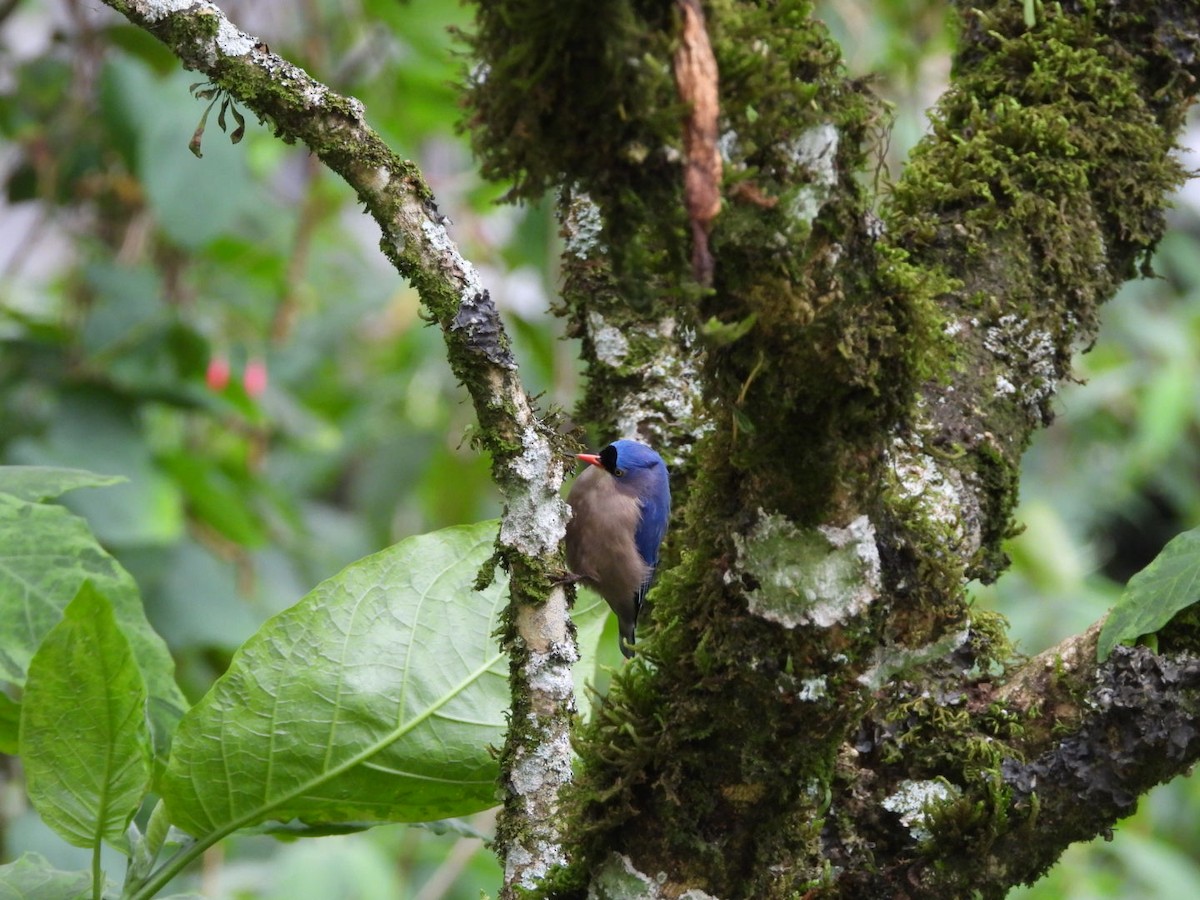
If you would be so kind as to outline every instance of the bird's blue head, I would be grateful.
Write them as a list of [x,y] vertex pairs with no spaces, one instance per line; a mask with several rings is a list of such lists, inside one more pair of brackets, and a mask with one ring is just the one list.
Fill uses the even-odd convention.
[[638,499],[642,512],[635,536],[635,542],[643,559],[652,566],[657,565],[659,546],[665,534],[671,506],[669,478],[666,466],[659,454],[647,446],[635,441],[622,439],[608,445],[598,454],[578,454],[580,460],[603,469],[613,476],[617,490]]
[[647,446],[636,441],[623,439],[614,442],[605,447],[599,454],[578,454],[579,459],[590,464],[604,468],[608,473],[616,478],[639,481],[648,474],[665,474],[665,465],[659,454]]

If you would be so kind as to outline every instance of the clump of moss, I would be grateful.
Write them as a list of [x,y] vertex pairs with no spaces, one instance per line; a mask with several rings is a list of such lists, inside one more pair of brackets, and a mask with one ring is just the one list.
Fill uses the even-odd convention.
[[513,182],[513,196],[531,199],[565,183],[590,181],[596,173],[618,172],[627,186],[640,180],[639,174],[662,164],[663,136],[677,134],[681,114],[671,70],[673,20],[671,6],[622,0],[600,5],[575,1],[549,5],[528,0],[509,0],[479,5],[474,32],[465,37],[477,62],[465,88],[473,143],[486,177]]
[[623,0],[600,5],[572,1],[550,5],[531,0],[509,0],[478,5],[475,32],[465,37],[478,61],[466,84],[467,126],[485,177],[512,183],[511,198],[533,199],[568,186],[589,196],[602,212],[609,263],[625,301],[645,309],[662,291],[680,288],[688,254],[686,214],[680,201],[682,181],[682,121],[686,113],[676,91],[672,65],[677,26],[673,5]]
[[[1149,253],[1162,231],[1162,198],[1181,181],[1182,170],[1169,153],[1174,140],[1144,96],[1137,64],[1114,40],[1098,32],[1093,15],[1046,11],[1048,18],[1035,29],[1010,28],[1007,19],[1021,12],[999,6],[987,14],[973,11],[980,39],[969,56],[959,59],[954,87],[943,97],[931,122],[932,135],[915,150],[894,195],[891,222],[896,241],[905,246],[932,249],[945,241],[967,242],[968,250],[985,254],[1000,235],[1017,231],[1028,240],[1031,254],[1029,270],[1003,272],[1005,291],[1018,302],[1026,296],[1031,313],[1046,291],[1069,304],[1077,321],[1085,327],[1094,322],[1095,308],[1121,279],[1133,275],[1134,254]],[[942,232],[947,217],[961,225],[956,237]]]
[[[953,371],[953,391],[931,402],[940,432],[962,435],[965,454],[952,464],[982,487],[981,541],[967,574],[990,582],[1008,565],[1000,543],[1012,531],[1011,514],[1017,500],[1019,458],[1034,428],[1051,420],[1054,389],[1068,371],[1075,346],[1095,333],[1098,307],[1150,252],[1161,233],[1163,198],[1180,180],[1180,166],[1171,156],[1175,123],[1154,98],[1172,78],[1124,50],[1121,30],[1150,28],[1121,12],[1044,7],[1035,28],[1025,27],[1017,3],[964,11],[969,39],[955,63],[955,82],[931,118],[931,134],[914,150],[885,212],[889,242],[907,250],[912,265],[953,269],[962,282],[940,299],[974,365]],[[954,399],[977,398],[969,409]]]

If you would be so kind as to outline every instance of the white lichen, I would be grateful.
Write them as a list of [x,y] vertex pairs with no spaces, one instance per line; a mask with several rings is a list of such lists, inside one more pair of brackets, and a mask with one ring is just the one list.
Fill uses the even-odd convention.
[[183,13],[192,16],[214,16],[217,20],[217,33],[212,43],[203,47],[205,61],[210,65],[216,62],[218,52],[225,57],[239,57],[250,53],[258,41],[236,28],[214,4],[196,0],[144,0],[135,8],[150,24],[156,23],[172,15]]
[[155,23],[170,15],[192,9],[205,8],[216,9],[212,4],[202,3],[198,4],[193,0],[147,0],[139,5],[138,9],[150,23]]
[[944,657],[963,646],[970,637],[969,623],[958,630],[946,634],[937,640],[915,648],[910,648],[897,645],[877,646],[873,652],[871,665],[857,678],[858,682],[872,691],[878,690],[900,672]]
[[636,868],[629,857],[623,854],[611,853],[597,870],[589,885],[587,897],[591,900],[658,900],[663,896],[656,879]]
[[545,737],[530,750],[526,747],[518,748],[508,774],[510,787],[519,795],[527,797],[546,791],[555,792],[562,786],[570,782],[572,777],[570,737],[565,729],[550,738]]
[[567,253],[581,260],[587,259],[597,252],[603,230],[603,222],[599,208],[585,192],[572,192],[572,197],[565,219],[565,238],[564,247]]
[[784,151],[790,158],[794,166],[807,171],[809,180],[795,192],[788,205],[788,213],[794,219],[809,222],[815,219],[821,208],[832,194],[837,182],[836,158],[839,142],[839,133],[832,123],[824,123],[807,130],[784,147]]
[[951,465],[939,465],[935,459],[904,438],[896,437],[888,461],[895,476],[895,486],[902,498],[916,502],[920,513],[927,521],[943,526],[947,537],[946,550],[965,557],[973,555],[982,543],[982,535],[977,521],[969,520],[963,516],[965,491],[960,472]]
[[[1011,393],[1019,393],[1021,404],[1032,410],[1037,410],[1054,394],[1058,379],[1057,352],[1052,335],[1036,328],[1028,321],[1011,312],[1001,317],[985,331],[982,345],[1007,367],[1021,372],[1023,388],[1019,391],[1014,387]],[[1002,392],[1001,379],[997,377],[997,394]],[[1006,377],[1003,382],[1011,388],[1012,384]]]
[[522,871],[532,866],[534,861],[533,856],[529,851],[519,844],[513,844],[508,847],[505,859],[505,883],[510,884],[514,882]]
[[874,529],[867,516],[861,516],[844,528],[829,526],[799,529],[786,517],[760,512],[761,519],[747,535],[734,537],[738,554],[736,569],[756,582],[758,586],[747,594],[749,608],[752,613],[790,628],[809,624],[827,628],[861,614],[881,591],[881,570]]
[[525,682],[531,690],[557,702],[574,702],[574,684],[570,665],[578,661],[579,655],[574,642],[553,642],[549,653],[530,651],[526,665]]
[[945,802],[961,795],[961,790],[945,782],[932,780],[922,781],[906,780],[900,784],[896,792],[883,800],[882,805],[885,809],[898,815],[902,824],[908,828],[913,839],[918,842],[926,841],[932,836],[925,824],[927,810],[931,805]]
[[501,523],[500,542],[528,556],[539,556],[553,552],[564,537],[568,513],[566,503],[557,498],[557,492],[549,493],[547,487],[561,485],[564,477],[563,462],[552,454],[549,444],[530,426],[526,426],[522,436],[522,452],[511,462],[511,470],[523,483],[521,488],[510,492],[506,511]]
[[[712,424],[706,417],[700,394],[702,355],[694,349],[695,335],[689,331],[679,330],[675,318],[667,317],[650,326],[642,326],[641,334],[665,348],[673,346],[679,349],[673,353],[660,353],[638,369],[640,389],[626,396],[617,413],[617,435],[653,440],[657,436],[687,432],[697,438],[712,428]],[[688,447],[672,442],[677,451],[685,455]],[[682,460],[667,458],[668,467],[677,464]]]
[[822,676],[801,680],[801,690],[796,694],[798,699],[804,701],[814,702],[827,696],[828,689],[826,676]]
[[620,329],[607,323],[603,316],[592,310],[588,315],[588,329],[597,361],[615,368],[621,365],[629,353],[629,342]]
[[567,860],[560,845],[542,840],[534,840],[531,848],[515,843],[508,847],[505,863],[505,884],[515,884],[527,890],[533,890],[550,872],[553,868],[566,864]]
[[324,104],[328,91],[325,86],[314,81],[304,84],[300,92],[300,97],[306,105],[310,108],[318,107]]
[[484,291],[482,281],[475,267],[462,257],[457,246],[450,237],[444,225],[434,221],[422,210],[408,210],[411,215],[419,216],[421,230],[427,245],[426,255],[434,258],[443,270],[460,273],[462,284],[459,296],[471,302]]
[[219,21],[218,30],[215,43],[221,54],[227,57],[239,57],[249,54],[257,43],[256,39],[239,30],[227,19],[222,15]]

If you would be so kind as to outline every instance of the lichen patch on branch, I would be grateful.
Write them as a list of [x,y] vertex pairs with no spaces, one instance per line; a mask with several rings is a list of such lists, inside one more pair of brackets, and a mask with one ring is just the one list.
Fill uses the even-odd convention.
[[501,524],[500,543],[530,557],[540,557],[554,552],[564,537],[567,518],[567,504],[559,498],[553,486],[561,484],[565,476],[564,458],[556,456],[549,445],[531,428],[527,427],[523,434],[521,452],[511,461],[510,470],[523,484],[522,490],[512,492]]
[[603,222],[599,208],[584,191],[570,191],[571,199],[563,216],[563,231],[566,253],[578,259],[586,259],[598,251],[603,230]]
[[883,808],[898,815],[902,824],[907,827],[914,842],[926,841],[932,836],[925,824],[926,817],[931,807],[953,799],[961,794],[960,790],[946,782],[930,780],[922,781],[906,780],[899,785],[897,791],[885,798],[882,803]]
[[629,353],[629,342],[618,327],[608,324],[599,312],[592,310],[587,315],[589,332],[597,361],[615,368],[621,365]]
[[751,613],[790,628],[812,624],[825,629],[843,623],[865,611],[881,590],[880,562],[873,528],[866,516],[861,516],[844,528],[825,526],[801,529],[783,516],[765,513],[745,537],[735,534],[734,541],[738,551],[737,571],[753,580],[758,586],[746,593]]
[[1032,410],[1039,410],[1055,393],[1058,381],[1058,355],[1052,335],[1013,313],[1002,316],[984,332],[983,345],[1006,366],[996,377],[996,395],[1014,394],[1018,391],[1006,375],[1019,368],[1024,376],[1021,380],[1023,385],[1021,402]]
[[914,512],[922,516],[928,524],[943,528],[945,532],[943,545],[947,551],[969,559],[978,549],[983,539],[977,517],[965,514],[970,494],[963,486],[961,473],[947,462],[940,462],[913,442],[897,436],[894,440],[889,456],[890,469],[895,477],[895,486],[898,496],[915,504]]
[[787,209],[791,218],[811,224],[825,203],[832,195],[839,179],[836,166],[839,141],[839,132],[831,122],[809,128],[787,145],[786,152],[795,166],[807,172],[809,180],[797,188],[788,202]]

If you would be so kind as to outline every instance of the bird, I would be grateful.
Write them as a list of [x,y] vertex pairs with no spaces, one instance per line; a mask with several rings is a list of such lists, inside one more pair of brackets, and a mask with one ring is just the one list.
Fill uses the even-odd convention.
[[597,590],[619,619],[619,647],[626,658],[632,657],[638,617],[658,564],[660,546],[667,530],[671,502],[668,469],[659,454],[641,442],[623,439],[609,444],[597,454],[577,454],[577,459],[589,464],[573,483],[566,499],[573,513],[566,527],[566,559],[574,580]]

